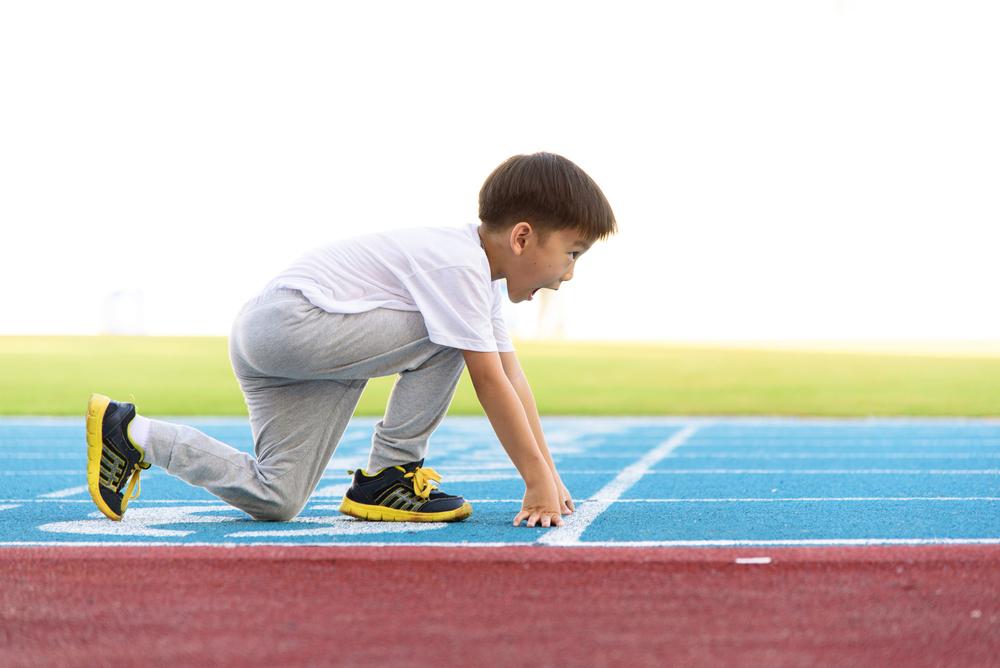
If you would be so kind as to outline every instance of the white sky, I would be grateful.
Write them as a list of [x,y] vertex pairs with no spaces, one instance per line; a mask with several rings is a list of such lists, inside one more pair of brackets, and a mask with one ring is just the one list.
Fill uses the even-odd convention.
[[[992,2],[694,1],[680,3],[415,2],[30,2],[0,4],[0,333],[96,333],[107,327],[108,295],[124,289],[143,293],[143,331],[158,334],[225,334],[239,305],[300,253],[326,241],[374,230],[476,221],[478,188],[494,166],[511,154],[544,150],[565,154],[596,178],[616,210],[621,233],[586,254],[554,304],[573,339],[1000,338],[1000,261],[1000,8]],[[539,303],[507,306],[514,333],[528,333]]]

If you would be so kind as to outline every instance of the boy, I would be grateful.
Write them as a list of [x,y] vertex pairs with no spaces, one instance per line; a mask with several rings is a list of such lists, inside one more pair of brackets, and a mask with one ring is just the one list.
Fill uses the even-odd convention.
[[319,481],[370,378],[399,373],[383,419],[375,425],[367,470],[357,470],[340,508],[343,513],[366,520],[453,521],[467,518],[473,509],[464,499],[435,489],[440,475],[423,465],[430,436],[446,414],[463,368],[467,367],[478,398],[498,438],[526,484],[522,507],[513,520],[514,526],[558,526],[575,507],[546,446],[534,399],[508,336],[502,314],[499,280],[504,277],[511,302],[529,301],[541,287],[556,290],[573,276],[576,260],[596,241],[617,231],[614,215],[600,188],[573,162],[552,153],[512,156],[489,175],[479,194],[480,224],[398,230],[346,239],[306,254],[246,303],[236,318],[229,339],[230,359],[248,408],[256,457],[243,453],[192,428],[137,416],[133,405],[93,394],[87,410],[88,482],[92,498],[108,518],[121,520],[142,471],[154,464],[261,520],[285,521],[298,515]]

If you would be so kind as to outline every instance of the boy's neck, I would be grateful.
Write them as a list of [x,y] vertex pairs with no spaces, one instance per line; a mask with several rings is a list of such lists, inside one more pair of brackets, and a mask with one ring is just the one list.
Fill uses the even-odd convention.
[[491,281],[495,281],[501,278],[506,278],[506,273],[500,265],[499,260],[502,256],[502,248],[497,245],[497,241],[485,233],[483,225],[481,225],[476,229],[480,240],[480,244],[484,251],[488,260],[491,276]]

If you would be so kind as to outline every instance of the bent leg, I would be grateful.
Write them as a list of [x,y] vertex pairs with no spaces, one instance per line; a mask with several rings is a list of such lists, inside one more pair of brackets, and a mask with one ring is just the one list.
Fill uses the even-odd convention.
[[151,419],[147,451],[148,460],[189,483],[201,487],[258,520],[289,520],[299,513],[318,483],[326,466],[346,428],[367,382],[360,381],[288,381],[283,384],[276,381],[269,386],[253,386],[243,388],[250,411],[257,459],[190,427]]
[[[369,471],[422,459],[426,453],[429,437],[443,419],[452,400],[464,366],[462,351],[431,342],[420,312],[380,309],[354,314],[330,314],[314,307],[297,293],[283,296],[282,309],[263,306],[247,314],[245,325],[235,330],[232,344],[234,369],[239,377],[262,379],[282,375],[290,378],[339,380],[362,379],[398,374],[383,420],[376,425],[368,467]],[[286,326],[275,327],[287,317]]]
[[263,294],[248,303],[237,317],[230,338],[230,359],[248,406],[257,459],[190,428],[153,420],[149,433],[153,447],[149,459],[186,481],[204,488],[259,519],[287,519],[298,513],[315,487],[346,428],[369,378],[401,373],[385,418],[376,431],[378,440],[374,461],[388,465],[420,459],[426,450],[428,437],[444,416],[465,363],[460,351],[431,343],[419,312],[380,309],[356,314],[331,314],[314,307],[297,291],[283,289]]
[[373,472],[386,467],[422,460],[426,455],[430,436],[443,419],[452,400],[465,364],[461,349],[441,347],[417,367],[402,371],[393,388],[384,417],[375,427],[367,470]]

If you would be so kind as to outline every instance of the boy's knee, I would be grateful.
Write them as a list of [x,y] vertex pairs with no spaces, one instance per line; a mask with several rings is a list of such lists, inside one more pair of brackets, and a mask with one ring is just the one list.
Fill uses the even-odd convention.
[[286,493],[279,492],[272,495],[261,503],[250,514],[254,519],[262,521],[273,521],[278,522],[291,520],[298,516],[305,505],[306,499]]

